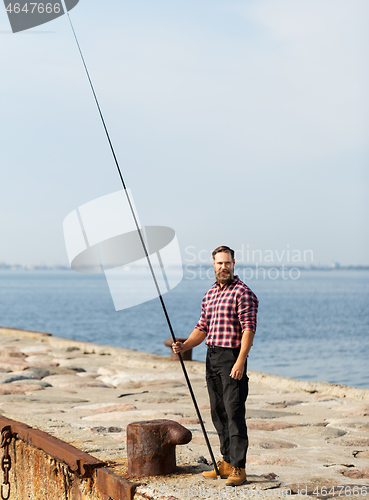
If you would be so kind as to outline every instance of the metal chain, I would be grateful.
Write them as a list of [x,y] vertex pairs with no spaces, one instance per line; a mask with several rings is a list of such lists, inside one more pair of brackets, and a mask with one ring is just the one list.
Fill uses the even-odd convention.
[[11,468],[11,458],[9,454],[9,446],[13,437],[10,426],[7,426],[2,429],[1,437],[1,441],[0,448],[4,448],[4,454],[1,461],[1,467],[4,473],[4,477],[3,484],[1,484],[1,500],[8,500],[10,496],[9,472]]

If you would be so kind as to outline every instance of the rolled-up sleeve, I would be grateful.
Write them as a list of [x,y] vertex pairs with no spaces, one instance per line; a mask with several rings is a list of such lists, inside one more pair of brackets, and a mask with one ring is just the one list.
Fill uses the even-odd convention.
[[202,331],[207,334],[208,332],[207,322],[206,320],[206,316],[205,297],[202,302],[202,306],[201,315],[199,320],[195,327],[195,329],[198,329]]
[[255,294],[251,290],[243,293],[239,295],[237,302],[237,309],[238,317],[242,330],[242,331],[249,330],[256,331],[257,323],[257,318],[258,306],[259,302]]

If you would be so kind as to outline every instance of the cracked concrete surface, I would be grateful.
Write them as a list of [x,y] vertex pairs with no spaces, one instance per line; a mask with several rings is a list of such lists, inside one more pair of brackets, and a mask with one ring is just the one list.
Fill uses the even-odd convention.
[[[164,357],[146,353],[68,340],[32,332],[0,328],[0,412],[5,416],[42,430],[108,463],[118,473],[127,477],[126,428],[130,422],[163,418],[177,421],[192,431],[191,443],[177,447],[177,472],[170,476],[150,478],[129,478],[140,483],[134,498],[170,499],[181,498],[231,498],[257,495],[261,497],[282,496],[288,489],[298,495],[325,498],[340,497],[338,487],[345,486],[343,497],[358,497],[365,491],[369,494],[369,391],[324,383],[309,383],[249,371],[250,387],[247,410],[250,445],[247,461],[248,484],[231,491],[225,488],[225,480],[215,481],[205,480],[200,472],[208,469],[208,451],[179,364]],[[211,421],[204,375],[204,362],[185,362],[215,455],[219,456],[218,439]]]

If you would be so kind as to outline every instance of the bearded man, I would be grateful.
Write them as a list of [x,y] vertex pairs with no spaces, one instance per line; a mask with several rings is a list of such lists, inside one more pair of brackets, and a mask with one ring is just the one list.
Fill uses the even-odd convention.
[[[200,318],[189,338],[183,343],[177,342],[172,345],[174,352],[182,353],[200,344],[206,339],[207,350],[206,365],[206,379],[210,402],[212,420],[220,441],[220,450],[223,458],[217,464],[221,478],[227,478],[225,486],[238,486],[246,482],[245,464],[248,445],[248,439],[245,412],[245,405],[248,393],[247,358],[252,345],[256,327],[258,304],[258,299],[248,286],[241,281],[238,276],[234,276],[234,251],[227,246],[220,246],[213,251],[212,255],[216,281],[212,287],[205,295],[202,302],[202,310]],[[217,478],[215,470],[202,472],[206,478],[213,479]]]

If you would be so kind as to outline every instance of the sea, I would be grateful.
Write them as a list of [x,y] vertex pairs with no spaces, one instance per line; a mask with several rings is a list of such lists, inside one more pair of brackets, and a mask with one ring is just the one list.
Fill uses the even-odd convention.
[[[323,381],[369,389],[369,270],[332,269],[328,270],[301,270],[292,274],[280,275],[248,273],[245,281],[259,298],[258,324],[253,346],[248,359],[248,369],[308,381]],[[0,326],[45,332],[60,337],[170,356],[170,350],[164,344],[170,333],[158,298],[121,311],[115,310],[105,276],[101,274],[82,274],[69,270],[0,270]],[[188,269],[179,285],[163,296],[176,337],[188,337],[199,319],[202,297],[214,281],[212,273]],[[206,347],[203,343],[193,350],[193,360],[205,361]],[[240,277],[244,279],[244,273],[239,272]]]

